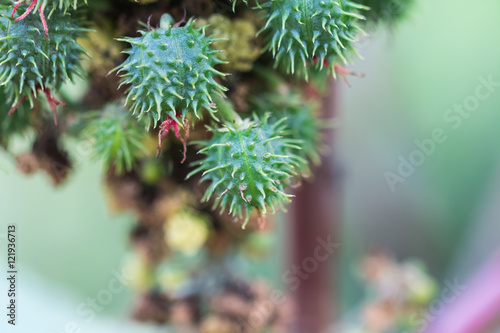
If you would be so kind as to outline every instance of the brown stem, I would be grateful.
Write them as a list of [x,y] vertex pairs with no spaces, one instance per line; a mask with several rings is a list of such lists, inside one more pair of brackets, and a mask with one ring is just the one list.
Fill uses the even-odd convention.
[[[320,244],[319,238],[325,242],[330,238],[332,242],[337,242],[338,226],[338,195],[336,189],[334,162],[331,155],[323,157],[322,165],[313,170],[313,182],[306,182],[296,191],[292,211],[292,219],[291,252],[292,267],[300,265],[302,271],[299,288],[295,292],[295,298],[298,307],[296,321],[293,332],[302,332],[314,333],[325,332],[328,325],[334,318],[334,311],[332,301],[334,295],[332,288],[335,282],[331,273],[331,267],[335,267],[337,251],[328,254],[328,259],[324,261],[318,260],[318,255],[314,252]],[[322,102],[321,119],[332,119],[335,114],[335,107],[334,84],[332,80]],[[333,143],[333,130],[329,129],[324,132],[323,142],[330,148]],[[326,251],[322,250],[319,257],[323,257]],[[313,265],[312,260],[308,257],[313,258],[317,265]],[[307,268],[310,272],[305,272]]]

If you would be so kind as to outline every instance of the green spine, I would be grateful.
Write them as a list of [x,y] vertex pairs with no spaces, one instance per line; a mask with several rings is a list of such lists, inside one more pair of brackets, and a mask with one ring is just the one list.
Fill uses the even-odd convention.
[[49,9],[51,5],[55,8],[66,11],[71,8],[76,9],[79,5],[83,3],[87,3],[87,0],[43,0],[38,2],[38,6],[43,9],[49,7]]
[[255,107],[259,115],[270,113],[270,122],[275,122],[285,118],[286,129],[283,134],[285,138],[289,139],[301,148],[297,155],[302,159],[298,160],[300,167],[300,171],[307,174],[310,173],[309,166],[307,160],[317,165],[320,163],[321,130],[323,127],[316,113],[318,106],[313,102],[304,100],[299,91],[291,90],[293,91],[271,93],[258,96],[255,100]]
[[[235,11],[236,7],[237,4],[239,0],[232,0],[233,11]],[[243,3],[248,4],[248,1],[246,0],[242,0]]]

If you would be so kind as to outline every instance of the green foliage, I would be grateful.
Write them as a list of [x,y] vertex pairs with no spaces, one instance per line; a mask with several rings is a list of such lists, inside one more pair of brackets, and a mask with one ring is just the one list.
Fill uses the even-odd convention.
[[376,23],[383,22],[390,23],[394,23],[400,20],[407,14],[409,10],[414,4],[415,0],[357,0],[362,4],[366,6],[370,7],[370,9],[366,16],[367,16],[367,22]]
[[50,38],[46,38],[41,21],[35,15],[30,15],[18,22],[14,22],[7,11],[2,10],[0,20],[0,85],[6,87],[9,100],[15,105],[22,97],[27,96],[33,106],[33,97],[37,95],[37,90],[58,90],[64,82],[80,74],[80,62],[85,52],[75,40],[84,36],[84,30],[77,25],[78,19],[55,9],[47,18],[48,28]]
[[256,117],[252,120],[237,121],[236,125],[226,124],[222,129],[210,129],[213,134],[213,139],[201,143],[206,147],[199,151],[206,156],[194,164],[199,166],[188,177],[203,171],[201,181],[209,181],[210,185],[205,193],[204,200],[208,200],[215,192],[217,196],[214,207],[219,206],[223,212],[229,204],[229,214],[241,218],[245,215],[244,228],[248,222],[250,212],[255,208],[264,216],[268,207],[272,209],[283,208],[283,204],[289,202],[290,195],[283,192],[285,188],[296,173],[299,166],[296,153],[298,147],[290,140],[282,137],[285,130],[284,120],[270,124],[267,114],[260,120]]
[[210,49],[210,45],[214,40],[205,36],[204,29],[194,29],[192,19],[184,27],[176,27],[171,25],[164,16],[162,20],[162,26],[158,29],[147,31],[141,31],[142,37],[134,38],[126,38],[121,40],[131,44],[132,48],[126,52],[129,56],[127,60],[117,68],[118,73],[125,72],[122,76],[122,84],[129,84],[126,103],[130,103],[134,114],[138,112],[140,118],[144,117],[148,128],[169,116],[182,126],[185,118],[191,112],[196,117],[200,118],[200,108],[205,108],[213,116],[215,111],[212,99],[213,94],[222,95],[226,89],[215,80],[214,75],[225,75],[213,68],[216,64],[224,63],[214,56],[220,51]]
[[106,170],[113,164],[117,174],[121,174],[126,171],[131,171],[136,160],[144,155],[145,149],[143,143],[147,135],[137,121],[132,117],[128,111],[115,104],[110,104],[103,111],[97,112],[93,115],[94,119],[87,125],[83,132],[83,139],[94,141],[94,155],[96,159],[103,160]]
[[352,55],[358,55],[354,47],[359,32],[364,33],[358,23],[359,20],[364,20],[363,16],[359,14],[359,10],[367,8],[352,1],[342,0],[313,0],[309,1],[295,0],[273,0],[261,5],[266,9],[268,20],[266,26],[271,35],[268,47],[272,52],[277,64],[283,65],[289,73],[303,75],[307,80],[310,69],[321,70],[326,66],[331,73],[335,73],[334,64],[340,61],[347,63]]

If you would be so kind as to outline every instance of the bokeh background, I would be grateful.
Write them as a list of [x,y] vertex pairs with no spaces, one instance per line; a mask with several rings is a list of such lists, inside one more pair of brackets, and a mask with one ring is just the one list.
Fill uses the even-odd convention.
[[[500,169],[498,143],[500,139],[500,87],[455,129],[442,117],[447,110],[474,93],[481,76],[500,82],[500,3],[496,0],[418,0],[409,18],[391,30],[379,29],[364,40],[360,52],[365,59],[356,61],[352,68],[367,75],[364,79],[351,78],[352,89],[338,81],[338,126],[335,143],[335,162],[340,169],[342,195],[340,265],[332,268],[338,277],[336,301],[344,313],[349,313],[363,298],[363,289],[356,272],[357,264],[366,252],[375,249],[388,250],[401,259],[416,257],[424,261],[438,282],[456,278],[465,282],[500,245]],[[120,269],[129,252],[128,233],[133,223],[133,217],[126,215],[113,216],[108,212],[104,188],[101,183],[101,166],[91,162],[83,149],[76,162],[77,167],[67,184],[55,190],[43,173],[28,177],[17,172],[10,156],[0,154],[0,237],[5,241],[6,224],[17,223],[19,230],[19,325],[14,330],[1,321],[2,332],[64,332],[67,322],[75,321],[86,332],[140,332],[157,331],[152,327],[136,326],[125,321],[131,306],[132,292],[126,290],[116,295],[95,320],[84,324],[75,312],[78,305],[105,287],[115,271]],[[397,173],[400,155],[406,158],[417,148],[414,141],[429,138],[434,128],[442,128],[448,137],[424,163],[392,191],[384,175],[387,171]],[[265,276],[278,286],[281,271],[286,264],[283,238],[276,246],[276,254],[268,262],[248,268],[251,274]],[[26,142],[20,139],[16,144],[18,152],[27,149]],[[279,233],[283,236],[287,218],[280,220]],[[77,142],[68,141],[69,149],[80,147]],[[5,268],[5,256],[1,255],[0,266]],[[5,281],[1,278],[0,289],[5,290]]]

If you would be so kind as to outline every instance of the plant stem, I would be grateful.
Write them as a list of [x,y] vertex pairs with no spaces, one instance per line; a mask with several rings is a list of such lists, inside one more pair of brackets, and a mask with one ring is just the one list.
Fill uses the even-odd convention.
[[[339,204],[336,188],[334,159],[330,156],[324,156],[321,165],[313,171],[314,179],[310,182],[305,182],[297,192],[293,207],[292,230],[290,240],[292,267],[300,266],[303,274],[300,281],[300,286],[295,292],[295,298],[298,308],[297,319],[293,332],[302,332],[315,333],[324,332],[334,317],[332,299],[334,295],[332,288],[335,282],[331,276],[331,267],[336,265],[336,250],[329,252],[323,248],[319,253],[315,250],[320,246],[321,240],[325,243],[336,242]],[[322,101],[321,118],[331,120],[335,114],[335,93],[334,84],[331,80]],[[324,130],[323,143],[329,147],[333,146],[333,129]],[[326,260],[321,261],[325,255],[329,255]]]

